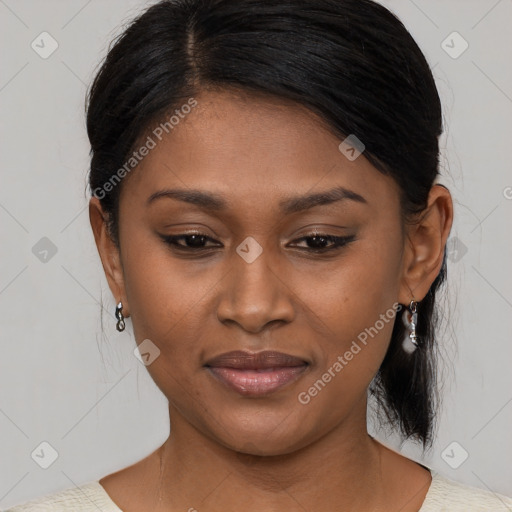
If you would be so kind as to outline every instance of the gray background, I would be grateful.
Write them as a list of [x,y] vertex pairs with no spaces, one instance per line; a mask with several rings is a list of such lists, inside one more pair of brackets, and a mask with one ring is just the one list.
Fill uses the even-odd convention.
[[[121,334],[115,330],[114,302],[106,282],[89,225],[85,192],[89,150],[83,112],[85,92],[110,41],[146,3],[139,0],[0,1],[2,57],[0,76],[1,138],[0,237],[0,313],[1,317],[0,398],[0,507],[6,508],[20,501],[99,478],[143,458],[166,439],[169,427],[165,400],[133,353],[135,343],[128,330]],[[512,450],[511,321],[512,297],[510,220],[512,211],[512,180],[510,158],[512,127],[511,0],[389,0],[382,2],[401,18],[431,62],[443,102],[446,127],[442,140],[442,181],[454,195],[456,219],[450,240],[449,291],[445,306],[446,321],[440,342],[448,364],[444,370],[444,407],[439,422],[439,435],[431,452],[424,455],[411,443],[402,447],[404,453],[463,483],[512,495]],[[30,45],[46,30],[60,45],[53,54],[44,60]],[[46,440],[59,454],[48,470],[40,466],[51,451],[39,445]],[[378,438],[396,448],[397,440],[380,432]],[[452,32],[457,31],[470,46],[459,56],[465,42]],[[101,330],[101,301],[104,306],[104,336]]]

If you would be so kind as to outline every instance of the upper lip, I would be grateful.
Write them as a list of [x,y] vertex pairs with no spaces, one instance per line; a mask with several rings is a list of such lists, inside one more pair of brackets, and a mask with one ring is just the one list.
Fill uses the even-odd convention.
[[207,361],[205,366],[210,367],[220,367],[249,370],[253,370],[273,368],[302,366],[308,364],[307,361],[292,355],[275,351],[268,350],[254,353],[243,351],[232,351],[221,354]]

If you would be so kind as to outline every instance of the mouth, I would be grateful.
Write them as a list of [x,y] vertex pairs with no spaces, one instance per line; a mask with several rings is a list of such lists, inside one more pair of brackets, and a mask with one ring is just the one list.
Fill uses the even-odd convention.
[[309,363],[305,360],[292,355],[274,351],[265,351],[254,353],[239,351],[234,351],[222,354],[210,360],[204,365],[210,374],[229,388],[244,396],[262,396],[270,394],[295,381],[307,370]]

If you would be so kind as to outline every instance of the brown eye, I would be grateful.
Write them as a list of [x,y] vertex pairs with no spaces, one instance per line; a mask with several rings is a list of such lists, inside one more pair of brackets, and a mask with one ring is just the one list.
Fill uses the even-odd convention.
[[355,235],[347,236],[339,236],[316,233],[303,237],[297,240],[299,242],[306,241],[307,247],[304,249],[312,252],[326,252],[340,248],[349,243],[355,239]]
[[[218,242],[206,235],[201,233],[184,233],[176,235],[160,235],[164,242],[177,250],[187,252],[195,252],[197,253],[211,249],[215,247],[221,247]],[[296,242],[305,242],[307,246],[299,248],[307,252],[318,253],[324,253],[341,248],[355,239],[355,235],[347,236],[339,236],[316,233],[297,239]],[[213,245],[207,246],[207,242],[214,242]]]
[[[215,241],[205,234],[197,233],[184,234],[174,235],[161,235],[162,239],[168,244],[177,248],[180,250],[191,251],[197,251],[212,248],[204,245],[209,241]],[[185,242],[184,244],[178,242],[181,240]]]

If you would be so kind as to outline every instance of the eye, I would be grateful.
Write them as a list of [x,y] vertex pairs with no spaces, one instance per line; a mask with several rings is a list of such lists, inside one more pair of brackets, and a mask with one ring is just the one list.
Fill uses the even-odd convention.
[[[206,235],[201,233],[183,233],[185,234],[173,235],[161,235],[162,239],[168,244],[174,247],[179,250],[188,251],[198,251],[210,248],[203,245],[208,241],[216,242]],[[185,245],[178,242],[180,241],[184,241]]]
[[[160,235],[164,242],[171,246],[177,251],[190,252],[201,252],[216,247],[221,247],[222,245],[203,233],[184,233],[176,235]],[[318,253],[323,253],[341,248],[355,239],[355,235],[345,236],[339,236],[319,233],[315,232],[294,241],[299,243],[305,242],[308,247],[299,248],[307,252]],[[209,242],[213,242],[213,245],[205,245]]]
[[316,253],[326,252],[340,248],[346,245],[355,239],[355,235],[345,236],[340,236],[317,233],[313,233],[296,240],[299,242],[306,241],[307,246],[306,251],[311,252],[318,252]]

